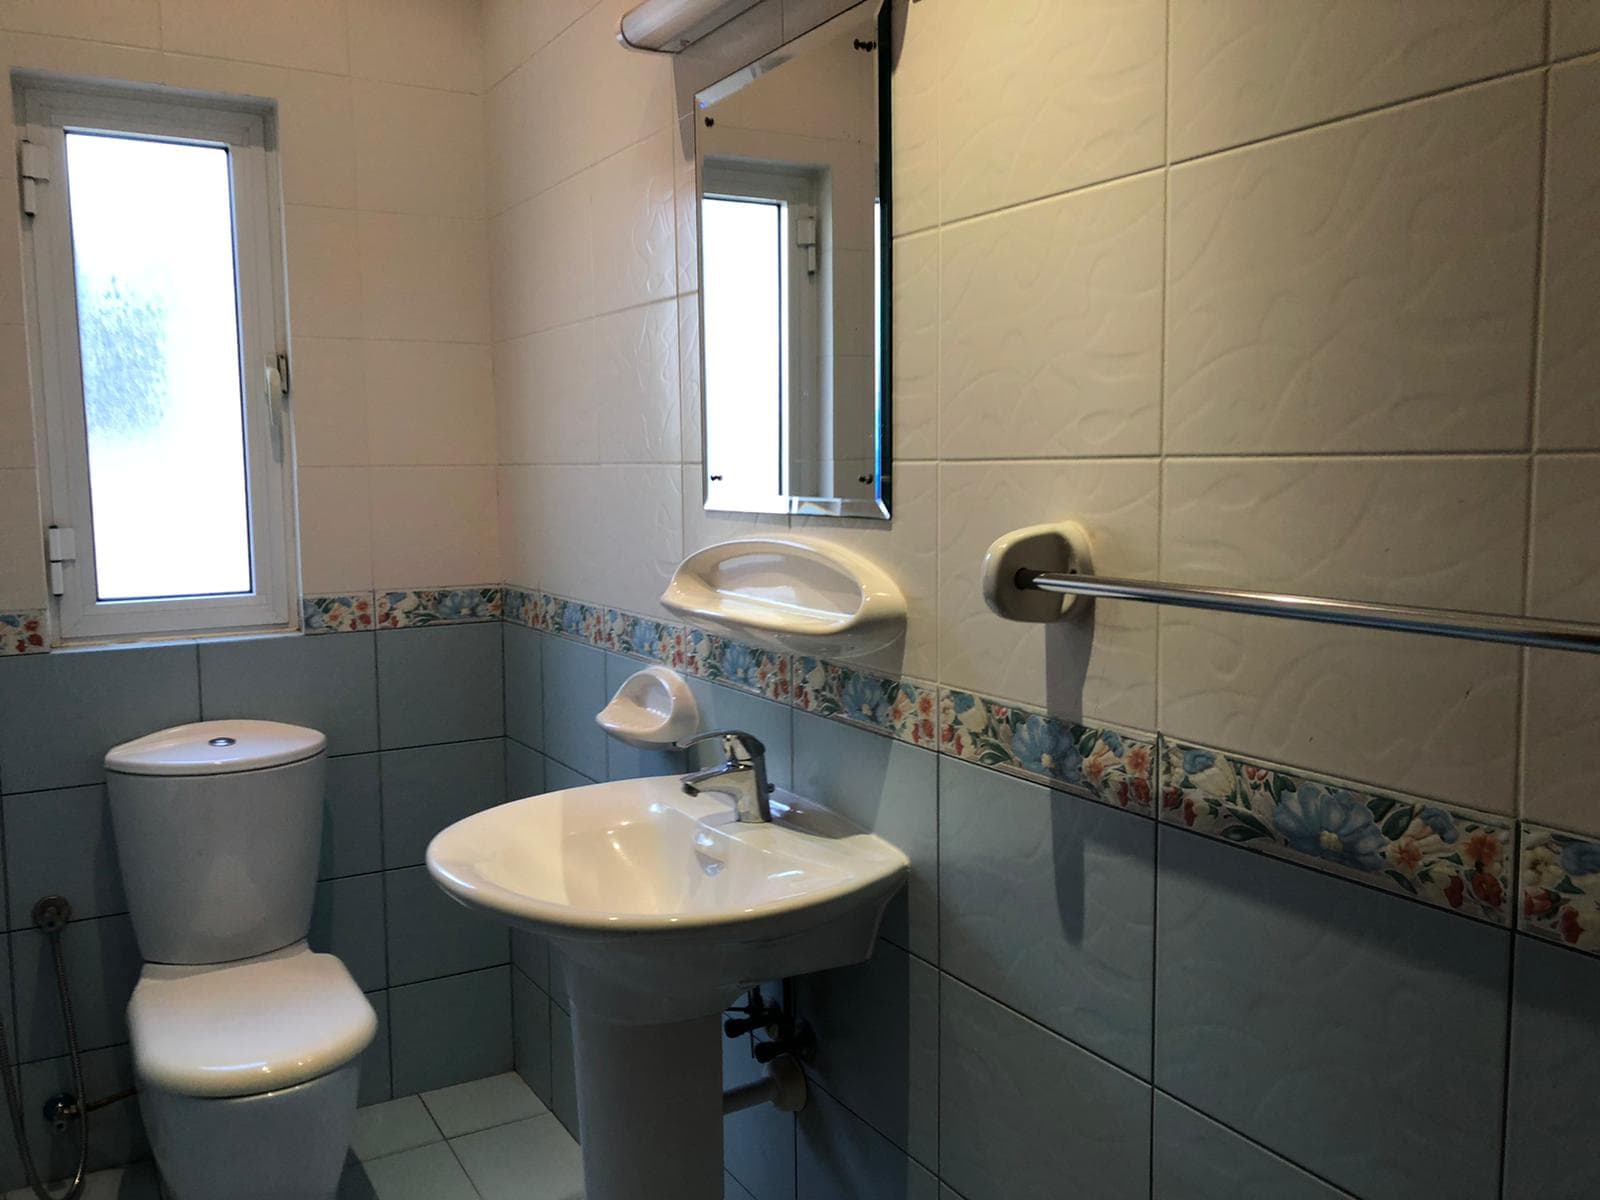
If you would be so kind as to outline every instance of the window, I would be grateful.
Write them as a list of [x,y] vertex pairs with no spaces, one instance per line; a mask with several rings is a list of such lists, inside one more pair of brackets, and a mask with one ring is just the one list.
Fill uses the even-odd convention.
[[24,196],[35,290],[36,354],[44,411],[52,585],[61,635],[68,640],[289,626],[293,553],[281,256],[275,157],[269,152],[267,119],[258,111],[135,94],[22,86]]

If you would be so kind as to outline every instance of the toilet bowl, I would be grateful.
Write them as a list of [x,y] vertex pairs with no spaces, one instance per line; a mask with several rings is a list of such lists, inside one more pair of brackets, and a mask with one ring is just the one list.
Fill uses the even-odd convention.
[[359,1080],[358,1057],[375,1036],[376,1014],[341,960],[307,947],[322,819],[326,739],[314,730],[262,721],[218,721],[176,727],[116,747],[107,754],[108,789],[119,858],[136,935],[146,962],[128,1007],[130,1041],[141,1090],[141,1110],[163,1182],[172,1200],[333,1200],[351,1134]]

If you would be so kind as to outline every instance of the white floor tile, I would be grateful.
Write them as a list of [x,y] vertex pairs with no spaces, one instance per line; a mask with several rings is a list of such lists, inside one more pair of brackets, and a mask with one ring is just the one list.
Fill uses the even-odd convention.
[[419,1097],[410,1096],[357,1110],[351,1148],[359,1160],[366,1161],[441,1141],[443,1135]]
[[425,1093],[420,1097],[445,1137],[451,1138],[543,1114],[548,1110],[518,1074],[511,1072]]
[[447,1144],[441,1142],[377,1159],[361,1164],[376,1200],[480,1200],[479,1194]]
[[[90,1173],[86,1178],[81,1200],[160,1200],[161,1195],[158,1175],[152,1163],[145,1162]],[[4,1193],[4,1200],[36,1200],[30,1188],[24,1187]],[[49,1191],[60,1195],[65,1189],[60,1182],[51,1185]]]
[[582,1164],[578,1145],[553,1115],[544,1115],[453,1139],[451,1144],[483,1200],[583,1200]]

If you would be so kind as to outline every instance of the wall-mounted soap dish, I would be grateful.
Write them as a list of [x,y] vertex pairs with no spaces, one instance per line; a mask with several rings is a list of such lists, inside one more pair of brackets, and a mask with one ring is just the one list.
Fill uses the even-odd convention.
[[661,601],[670,611],[730,636],[772,648],[832,659],[858,657],[888,646],[903,634],[907,604],[897,584],[880,566],[859,554],[820,540],[790,535],[735,539],[707,547],[686,558],[676,570]]
[[596,716],[596,721],[606,733],[633,746],[648,747],[672,744],[697,732],[700,720],[697,702],[684,677],[664,666],[649,666],[625,679],[612,699]]

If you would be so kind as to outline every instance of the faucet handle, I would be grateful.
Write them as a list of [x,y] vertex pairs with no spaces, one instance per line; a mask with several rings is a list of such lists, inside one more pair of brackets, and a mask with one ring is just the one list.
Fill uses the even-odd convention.
[[688,749],[700,743],[717,738],[722,739],[726,756],[730,762],[751,761],[764,758],[765,752],[764,744],[752,734],[736,729],[717,729],[679,740],[674,744],[681,749]]

